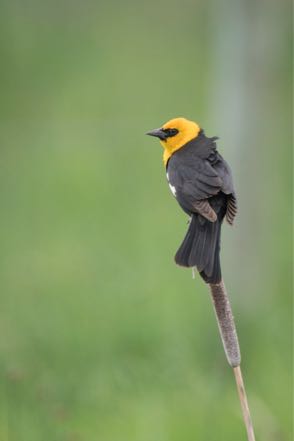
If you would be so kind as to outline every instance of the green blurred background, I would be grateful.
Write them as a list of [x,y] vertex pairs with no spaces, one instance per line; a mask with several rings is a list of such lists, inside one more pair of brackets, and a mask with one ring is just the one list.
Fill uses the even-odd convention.
[[200,0],[118,1],[2,1],[0,18],[1,76],[1,149],[0,352],[1,356],[0,441],[239,441],[246,439],[232,373],[226,364],[208,292],[200,277],[192,281],[191,272],[174,266],[173,256],[186,231],[186,217],[172,197],[166,183],[160,144],[143,134],[174,116],[185,116],[198,122],[209,136],[220,135],[219,150],[232,166],[239,199],[239,214],[235,228],[223,227],[222,267],[237,322],[243,357],[243,368],[258,440],[291,441],[291,24],[291,1]]

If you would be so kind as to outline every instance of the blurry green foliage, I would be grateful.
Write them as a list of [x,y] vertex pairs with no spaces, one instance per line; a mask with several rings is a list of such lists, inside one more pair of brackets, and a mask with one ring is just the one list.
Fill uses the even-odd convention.
[[220,135],[219,148],[233,167],[239,198],[239,219],[235,229],[223,228],[223,271],[235,312],[243,356],[243,367],[258,440],[291,441],[291,143],[290,62],[291,35],[290,2],[199,1],[99,2],[46,2],[18,1],[1,1],[0,28],[1,71],[0,132],[1,141],[0,357],[0,441],[147,441],[242,440],[245,436],[232,374],[225,360],[205,284],[173,264],[173,255],[186,230],[186,218],[169,193],[161,158],[161,146],[143,134],[175,115],[196,119],[210,135]]

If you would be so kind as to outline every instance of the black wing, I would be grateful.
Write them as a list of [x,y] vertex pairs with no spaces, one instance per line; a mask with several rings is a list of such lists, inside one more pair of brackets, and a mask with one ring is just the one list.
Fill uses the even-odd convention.
[[[218,152],[214,150],[209,152],[207,158],[199,157],[196,149],[186,152],[184,147],[181,151],[177,152],[170,158],[167,169],[169,183],[174,189],[174,193],[180,205],[188,213],[200,213],[207,219],[213,222],[216,220],[216,216],[209,204],[209,199],[221,192],[230,195],[234,195],[233,183],[230,168]],[[231,210],[229,223],[233,222],[234,212],[235,207]]]

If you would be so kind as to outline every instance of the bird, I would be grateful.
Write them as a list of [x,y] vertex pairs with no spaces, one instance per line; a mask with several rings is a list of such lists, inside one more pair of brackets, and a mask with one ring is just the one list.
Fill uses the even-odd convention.
[[221,226],[225,218],[229,225],[233,225],[237,210],[237,199],[233,183],[232,173],[230,167],[217,150],[216,136],[210,138],[206,136],[203,129],[195,122],[182,117],[169,120],[159,128],[149,131],[147,135],[159,138],[161,144],[164,149],[163,158],[168,183],[171,191],[182,209],[189,217],[189,226],[183,241],[175,255],[175,261],[179,266],[196,268],[203,280],[209,284],[219,284],[222,280],[220,257]]

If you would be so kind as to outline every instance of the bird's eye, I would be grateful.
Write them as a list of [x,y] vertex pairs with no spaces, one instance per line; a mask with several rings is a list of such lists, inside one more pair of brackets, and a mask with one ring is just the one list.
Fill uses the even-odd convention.
[[164,129],[164,131],[166,135],[166,137],[172,137],[174,136],[178,134],[176,133],[180,132],[175,128],[167,128],[169,129]]

